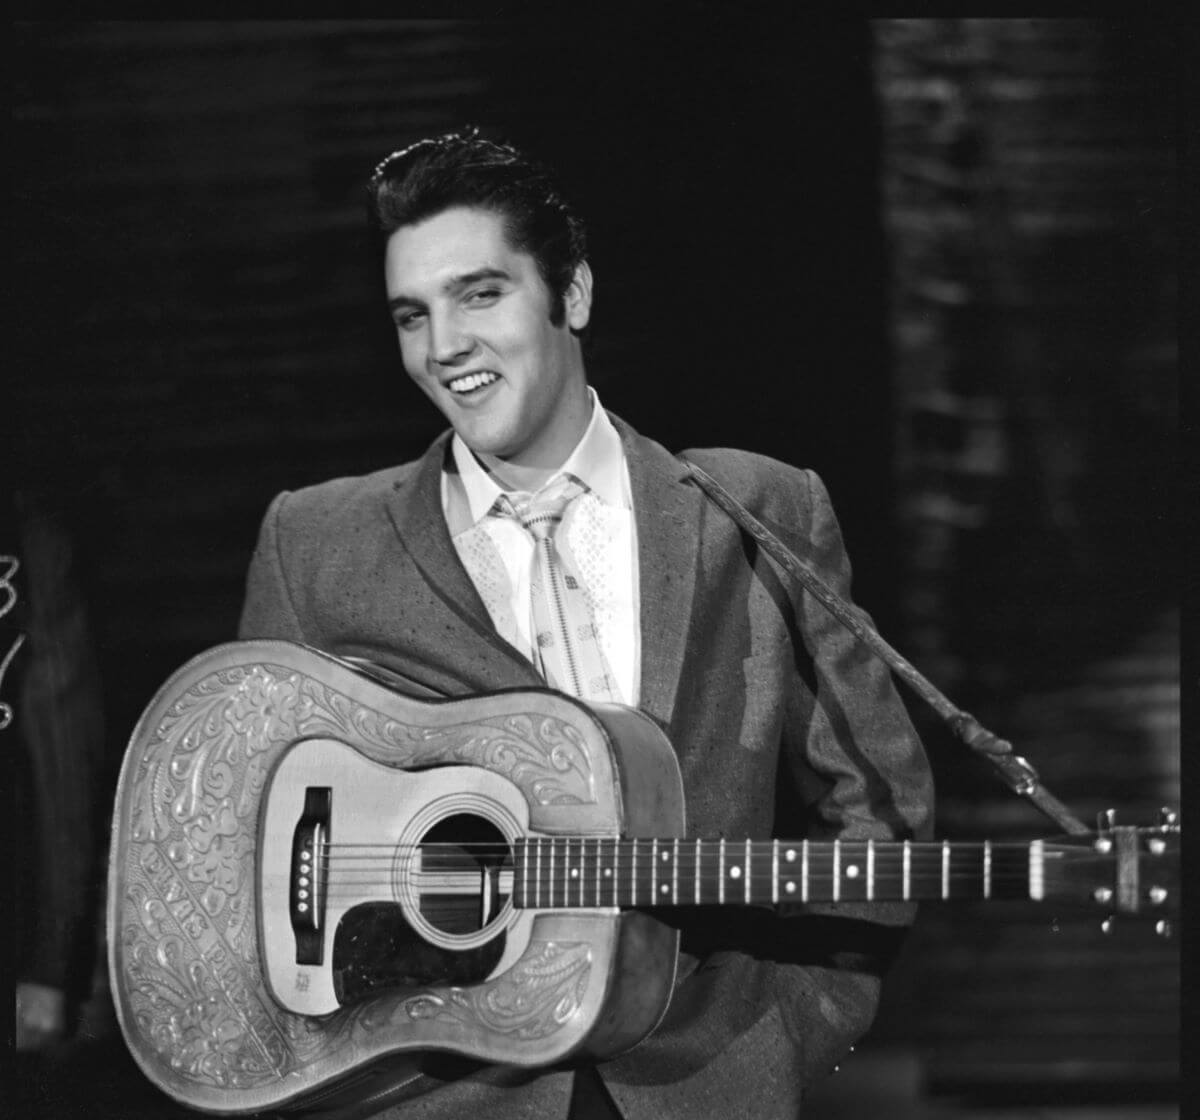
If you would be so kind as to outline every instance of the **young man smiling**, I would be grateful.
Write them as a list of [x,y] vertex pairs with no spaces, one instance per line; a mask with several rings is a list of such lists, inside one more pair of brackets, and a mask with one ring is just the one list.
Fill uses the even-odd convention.
[[[548,683],[589,700],[615,700],[638,708],[665,730],[676,751],[685,788],[689,836],[900,840],[926,834],[932,793],[925,757],[883,667],[810,597],[786,586],[740,530],[695,487],[681,461],[604,410],[586,380],[581,338],[591,313],[592,283],[583,228],[546,170],[514,149],[465,132],[423,141],[385,159],[369,182],[371,211],[383,243],[386,291],[405,368],[452,428],[415,463],[278,496],[266,515],[249,575],[240,636],[282,638],[373,661],[446,696]],[[660,1026],[634,1050],[598,1066],[535,1072],[430,1060],[389,1115],[430,1117],[665,1118],[795,1116],[805,1089],[833,1069],[874,1017],[882,972],[912,914],[908,905],[832,904],[784,920],[756,911],[681,911],[682,955],[672,1001]],[[848,594],[849,566],[829,500],[817,476],[751,453],[688,451],[840,592]]]
[[575,333],[587,326],[591,304],[591,269],[580,260],[556,309],[532,256],[509,245],[504,215],[489,209],[454,207],[413,224],[401,226],[388,238],[385,256],[386,288],[406,371],[453,425],[456,434],[490,471],[511,489],[535,490],[563,465],[585,432],[591,413],[580,342]]

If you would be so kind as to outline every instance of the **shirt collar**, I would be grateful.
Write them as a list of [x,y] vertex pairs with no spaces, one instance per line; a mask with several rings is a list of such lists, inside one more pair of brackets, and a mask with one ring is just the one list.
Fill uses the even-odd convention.
[[[547,485],[562,474],[570,474],[577,478],[604,503],[626,509],[632,508],[624,450],[619,434],[601,405],[595,391],[589,387],[592,409],[591,418],[583,436],[560,470],[547,481]],[[469,509],[470,523],[475,525],[486,516],[503,490],[480,463],[456,432],[451,441],[452,452]]]

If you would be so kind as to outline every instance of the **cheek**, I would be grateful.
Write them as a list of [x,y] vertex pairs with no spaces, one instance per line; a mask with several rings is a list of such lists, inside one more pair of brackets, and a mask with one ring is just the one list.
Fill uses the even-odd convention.
[[415,380],[419,380],[426,368],[424,347],[419,338],[406,336],[402,334],[397,336],[401,360],[406,372]]

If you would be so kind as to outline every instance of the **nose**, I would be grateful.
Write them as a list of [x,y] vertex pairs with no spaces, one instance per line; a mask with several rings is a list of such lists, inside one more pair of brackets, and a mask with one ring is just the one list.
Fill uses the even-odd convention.
[[473,352],[475,342],[455,314],[431,315],[429,325],[429,346],[428,355],[431,363],[438,366],[453,366],[462,362]]

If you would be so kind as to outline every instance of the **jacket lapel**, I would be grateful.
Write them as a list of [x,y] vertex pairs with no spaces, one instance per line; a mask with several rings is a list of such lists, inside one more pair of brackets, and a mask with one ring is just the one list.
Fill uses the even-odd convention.
[[421,615],[422,628],[436,647],[430,651],[439,662],[451,666],[468,689],[485,690],[545,684],[528,660],[497,633],[484,604],[459,557],[447,527],[441,501],[441,475],[450,434],[446,432],[434,442],[410,474],[395,483],[387,503],[394,530],[420,578],[403,607]]
[[637,434],[615,415],[613,420],[623,440],[629,466],[638,542],[641,654],[640,708],[665,728],[671,724],[691,627],[704,498],[696,487],[685,482],[687,469],[661,445]]
[[[697,487],[686,483],[687,469],[661,445],[641,436],[617,417],[611,416],[626,450],[637,528],[641,641],[640,708],[665,728],[671,725],[691,626],[704,499]],[[395,533],[419,577],[418,587],[410,588],[404,610],[419,615],[423,629],[437,645],[428,652],[470,691],[544,685],[534,666],[497,633],[480,596],[460,560],[449,533],[441,503],[441,475],[449,438],[448,431],[434,442],[412,472],[395,483],[387,502]]]

